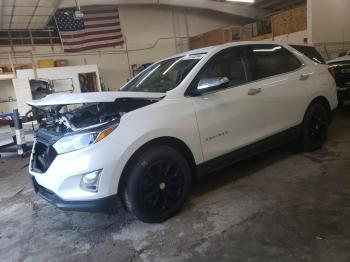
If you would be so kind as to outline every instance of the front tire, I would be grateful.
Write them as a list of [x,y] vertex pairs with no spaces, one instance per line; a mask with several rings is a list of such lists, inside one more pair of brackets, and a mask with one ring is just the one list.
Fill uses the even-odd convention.
[[167,146],[157,146],[143,152],[139,155],[128,173],[127,181],[122,193],[122,198],[128,210],[134,214],[139,219],[144,222],[151,223],[157,223],[165,220],[179,212],[190,192],[191,184],[191,170],[187,161],[179,152],[172,148]]
[[301,138],[301,149],[305,151],[314,151],[321,148],[325,142],[327,138],[328,132],[329,119],[329,115],[325,106],[319,103],[315,103],[310,106],[305,115],[302,127]]

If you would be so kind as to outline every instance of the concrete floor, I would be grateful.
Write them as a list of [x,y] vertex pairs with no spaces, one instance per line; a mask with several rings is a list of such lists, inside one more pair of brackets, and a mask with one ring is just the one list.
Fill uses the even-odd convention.
[[59,211],[34,194],[27,176],[27,160],[16,157],[7,157],[0,159],[0,261],[197,261],[315,261],[319,262],[350,261],[350,106],[339,111],[337,116],[330,129],[329,140],[322,150],[312,153],[295,154],[288,147],[277,149],[215,173],[205,179],[194,188],[194,193],[182,213],[162,224],[150,225],[139,222],[120,208],[119,215],[110,215]]

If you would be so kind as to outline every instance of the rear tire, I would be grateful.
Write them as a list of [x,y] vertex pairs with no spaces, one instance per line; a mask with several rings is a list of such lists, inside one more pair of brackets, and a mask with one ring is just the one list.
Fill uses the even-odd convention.
[[190,192],[191,186],[191,170],[187,161],[178,151],[168,146],[157,146],[143,152],[138,156],[130,170],[124,189],[122,189],[122,199],[127,209],[135,215],[141,221],[149,223],[156,223],[161,222],[173,216],[180,211]]
[[325,106],[319,103],[315,103],[310,106],[305,115],[302,127],[300,143],[301,149],[304,151],[314,151],[321,148],[325,142],[327,138],[328,132],[329,119],[329,115]]

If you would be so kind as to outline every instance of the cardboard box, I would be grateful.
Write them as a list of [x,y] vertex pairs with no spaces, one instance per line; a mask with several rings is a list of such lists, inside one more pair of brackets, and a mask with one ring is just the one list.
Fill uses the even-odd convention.
[[54,67],[54,60],[52,59],[42,59],[44,60],[39,60],[39,68],[50,68]]
[[225,28],[220,28],[215,30],[195,36],[190,38],[190,47],[191,49],[195,49],[205,47],[222,44],[230,42],[233,40],[233,32],[231,27],[223,27]]
[[240,26],[234,26],[231,28],[232,32],[232,40],[235,41],[240,41],[241,39],[241,37],[242,31]]
[[303,5],[287,10],[274,15],[271,17],[271,21],[273,34],[275,36],[284,35],[296,32],[307,30],[307,7],[306,5]]
[[248,24],[242,27],[241,36],[241,40],[244,41],[251,40],[253,36],[253,24]]

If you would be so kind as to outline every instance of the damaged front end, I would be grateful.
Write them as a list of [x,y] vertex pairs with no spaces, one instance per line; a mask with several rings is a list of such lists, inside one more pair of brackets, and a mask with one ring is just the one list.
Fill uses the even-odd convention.
[[159,101],[164,95],[159,94],[152,97],[138,97],[133,94],[132,97],[126,97],[119,94],[128,92],[112,92],[118,93],[118,97],[113,100],[113,96],[107,98],[104,94],[96,93],[95,99],[90,95],[93,93],[86,94],[84,100],[84,94],[75,94],[67,95],[60,99],[56,100],[57,95],[51,95],[41,100],[28,102],[32,107],[38,121],[39,127],[36,131],[35,138],[36,142],[33,148],[31,163],[31,171],[38,173],[45,173],[58,155],[81,149],[98,142],[102,140],[117,128],[123,115],[129,112],[149,105]]

